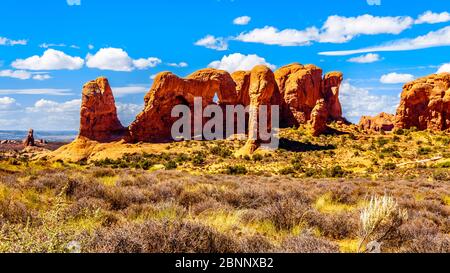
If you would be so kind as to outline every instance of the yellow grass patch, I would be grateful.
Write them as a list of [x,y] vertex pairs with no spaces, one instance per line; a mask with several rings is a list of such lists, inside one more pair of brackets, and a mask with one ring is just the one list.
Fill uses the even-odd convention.
[[330,213],[330,214],[343,212],[352,211],[358,208],[357,206],[353,206],[336,202],[332,200],[332,196],[331,193],[326,193],[328,194],[323,195],[317,199],[314,205],[314,206],[319,212],[326,213]]

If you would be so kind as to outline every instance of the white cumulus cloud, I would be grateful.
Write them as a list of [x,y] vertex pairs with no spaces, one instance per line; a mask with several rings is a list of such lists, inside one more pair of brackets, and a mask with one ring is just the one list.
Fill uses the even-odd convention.
[[363,55],[356,57],[351,58],[347,61],[349,62],[358,63],[371,63],[376,62],[380,60],[381,60],[380,55],[372,53],[368,53],[370,54]]
[[233,20],[233,24],[238,25],[248,25],[250,22],[251,21],[251,17],[247,16],[240,16],[242,17],[238,17]]
[[207,48],[216,50],[220,51],[224,51],[228,50],[228,42],[225,38],[221,37],[216,37],[212,35],[208,35],[194,43],[196,44],[194,45],[206,47]]
[[79,57],[73,57],[66,54],[64,52],[52,49],[47,49],[41,57],[36,55],[25,59],[17,59],[12,63],[12,67],[17,69],[32,70],[76,70],[82,68],[84,64],[84,60]]
[[266,26],[263,28],[259,28],[251,30],[252,31],[242,33],[235,38],[236,40],[244,42],[253,43],[260,43],[269,45],[292,46],[298,46],[307,45],[311,43],[311,41],[318,39],[319,35],[318,29],[313,27],[305,30],[301,30],[291,29],[280,30],[274,27],[270,26]]
[[92,68],[96,68],[102,70],[120,71],[127,72],[133,71],[135,69],[139,69],[141,70],[154,67],[163,62],[158,58],[154,57],[137,59],[135,60],[130,57],[127,52],[120,48],[103,48],[93,55],[89,53],[86,57],[86,63],[87,67]]
[[399,84],[409,82],[414,80],[414,76],[410,74],[403,74],[395,73],[396,72],[387,74],[381,76],[380,81],[381,83],[388,84]]
[[256,65],[265,65],[272,69],[276,69],[276,66],[267,62],[264,58],[254,54],[248,55],[244,55],[239,53],[235,53],[224,57],[220,60],[212,62],[207,66],[209,67],[227,71],[231,73],[236,71],[245,70],[249,70],[253,69]]
[[450,63],[445,63],[447,64],[443,64],[442,67],[441,65],[437,72],[438,73],[446,73],[444,72],[450,73]]
[[133,60],[133,63],[136,68],[141,70],[149,68],[153,68],[162,63],[162,60],[158,58],[154,57],[149,57],[151,58],[142,58],[135,60]]
[[446,22],[450,21],[450,13],[446,12],[439,13],[435,13],[431,11],[427,11],[419,16],[419,18],[414,22],[417,24],[425,24],[425,23],[429,24],[433,24]]
[[363,115],[374,116],[380,113],[380,112],[395,113],[400,101],[399,96],[389,95],[380,95],[372,94],[369,89],[352,86],[347,80],[342,85],[340,91],[340,99],[343,108],[344,116],[356,124]]

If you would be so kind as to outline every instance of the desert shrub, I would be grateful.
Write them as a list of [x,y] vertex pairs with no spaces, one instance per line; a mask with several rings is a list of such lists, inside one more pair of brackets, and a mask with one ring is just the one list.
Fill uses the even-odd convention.
[[225,147],[217,146],[210,148],[210,152],[211,154],[219,156],[223,158],[227,158],[231,156],[234,153],[231,150]]
[[382,147],[389,143],[389,139],[385,138],[378,138],[376,142],[380,148],[381,147]]
[[242,242],[244,249],[242,250],[246,253],[267,253],[271,252],[275,250],[275,246],[267,239],[263,236],[258,234],[252,236],[246,237],[243,238],[243,244]]
[[383,170],[395,170],[397,167],[398,166],[394,163],[385,163],[383,166]]
[[339,253],[339,247],[335,244],[321,238],[318,238],[308,233],[303,233],[302,235],[289,237],[284,240],[280,252],[287,253]]
[[202,193],[198,192],[187,191],[183,191],[178,198],[178,200],[179,204],[187,208],[189,208],[194,205],[202,202],[206,200],[206,196]]
[[164,165],[166,170],[173,170],[177,168],[178,166],[176,162],[171,160],[171,161],[168,162]]
[[28,208],[25,204],[18,200],[15,200],[11,197],[7,196],[0,199],[0,225],[2,220],[12,224],[25,224],[28,222],[33,223],[36,219],[38,213]]
[[104,229],[97,231],[87,244],[86,251],[98,253],[235,253],[242,252],[244,248],[241,242],[228,236],[200,224],[187,222],[172,222],[166,221],[161,223],[152,221],[148,221],[142,224],[130,224],[111,229]]
[[248,171],[245,166],[239,165],[231,165],[230,167],[229,165],[225,171],[226,174],[231,175],[244,175],[248,173]]
[[252,160],[256,162],[262,161],[263,160],[263,156],[260,154],[255,154],[252,156]]
[[274,203],[267,206],[263,208],[265,218],[271,221],[278,230],[290,230],[297,225],[300,224],[306,215],[311,209],[306,205],[296,201],[294,199],[282,197]]
[[324,173],[327,177],[338,178],[346,177],[345,176],[347,173],[348,175],[348,172],[344,170],[340,165],[336,166],[326,169]]
[[280,175],[286,175],[295,174],[296,172],[294,168],[292,167],[286,167],[282,169],[279,172]]
[[335,202],[343,204],[353,205],[357,203],[358,201],[359,193],[357,189],[352,185],[339,185],[331,190],[331,199]]
[[192,163],[196,166],[200,166],[204,165],[204,164],[206,160],[206,158],[204,154],[200,152],[196,152],[196,154],[195,152],[192,158]]
[[393,133],[398,136],[405,135],[406,133],[404,129],[395,129]]
[[399,227],[408,219],[408,214],[406,210],[400,209],[398,203],[391,197],[387,195],[383,197],[372,197],[368,206],[362,210],[360,218],[361,224],[361,233],[362,241],[359,249],[361,250],[362,246],[370,242],[376,242],[381,243],[384,241],[389,239],[392,234],[396,232]]
[[432,151],[433,150],[429,147],[419,147],[417,153],[419,155],[427,155],[431,153]]
[[432,178],[437,181],[450,181],[450,175],[448,171],[441,171],[437,170],[439,171],[434,171],[432,174]]
[[311,211],[305,218],[308,225],[314,227],[318,228],[323,236],[336,240],[341,240],[347,238],[353,238],[357,236],[358,224],[357,218],[351,213],[346,213],[346,212],[334,214],[326,214],[320,213],[316,211]]
[[92,176],[96,178],[111,177],[116,175],[115,171],[111,169],[105,168],[101,168],[99,169],[95,169],[92,174]]
[[147,199],[143,192],[139,188],[133,187],[120,188],[116,187],[110,187],[105,193],[104,197],[103,197],[106,201],[110,203],[112,210],[122,210],[126,208],[132,204],[139,204],[144,203]]

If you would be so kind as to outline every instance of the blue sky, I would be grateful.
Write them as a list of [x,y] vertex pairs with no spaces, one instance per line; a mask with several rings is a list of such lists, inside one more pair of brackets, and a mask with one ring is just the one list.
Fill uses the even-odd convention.
[[77,130],[79,125],[79,111],[81,88],[84,83],[99,76],[107,76],[114,90],[121,119],[126,126],[142,108],[144,94],[149,90],[154,74],[169,70],[183,76],[208,66],[228,70],[247,69],[257,64],[266,64],[274,68],[293,62],[314,63],[326,71],[340,70],[345,76],[341,98],[345,114],[352,122],[357,122],[361,115],[373,115],[382,111],[393,112],[396,108],[403,83],[415,78],[442,71],[450,71],[450,2],[441,0],[420,0],[398,1],[389,0],[296,1],[292,0],[266,1],[235,0],[153,1],[48,0],[44,1],[3,0],[0,19],[0,129]]

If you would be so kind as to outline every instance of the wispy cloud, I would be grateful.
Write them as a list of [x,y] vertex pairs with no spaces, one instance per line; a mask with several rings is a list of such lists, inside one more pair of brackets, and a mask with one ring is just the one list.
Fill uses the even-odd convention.
[[425,35],[410,39],[403,39],[392,41],[388,43],[382,45],[358,49],[353,50],[333,51],[320,52],[319,55],[334,56],[341,56],[357,54],[375,52],[401,51],[405,51],[421,49],[444,46],[450,46],[450,26],[442,28],[436,31],[432,31]]
[[43,88],[39,89],[0,89],[0,95],[41,95],[62,96],[66,96],[73,95],[73,93],[71,93],[72,89],[62,89],[46,88]]
[[68,5],[71,6],[80,6],[81,4],[81,0],[66,0]]
[[23,45],[27,45],[28,41],[24,39],[18,40],[13,40],[8,38],[2,37],[0,37],[0,45],[8,46]]
[[196,44],[194,45],[200,46],[219,51],[224,51],[228,50],[228,42],[226,38],[220,37],[216,37],[212,35],[208,35],[194,43]]
[[380,55],[371,53],[368,54],[364,55],[362,55],[357,57],[351,58],[347,61],[349,62],[356,63],[373,63],[381,60]]

